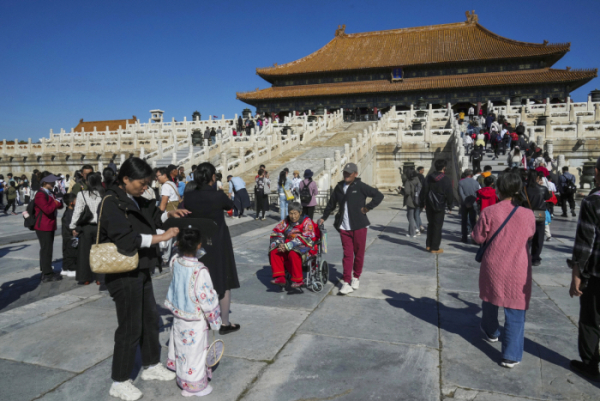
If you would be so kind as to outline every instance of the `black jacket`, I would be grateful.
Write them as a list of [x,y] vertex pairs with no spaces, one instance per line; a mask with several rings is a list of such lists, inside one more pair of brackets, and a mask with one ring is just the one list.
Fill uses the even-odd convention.
[[515,132],[520,136],[524,135],[525,131],[525,127],[521,125],[518,125],[516,128]]
[[431,207],[433,211],[436,209],[431,203],[429,193],[431,191],[435,192],[442,201],[443,206],[449,210],[453,209],[452,208],[454,197],[451,179],[441,172],[434,172],[427,176],[419,199],[421,208],[426,207],[424,206]]
[[[162,227],[161,217],[162,213],[156,205],[155,200],[148,200],[141,197],[135,198],[139,208],[133,200],[129,198],[124,190],[115,185],[106,191],[103,209],[100,218],[100,243],[106,243],[110,242],[115,244],[120,253],[127,255],[132,255],[137,251],[139,258],[139,269],[148,269],[158,266],[157,244],[147,248],[141,248],[141,234],[156,235],[156,229]],[[100,213],[101,203],[98,212]]]
[[207,253],[199,260],[206,265],[209,271],[213,285],[220,298],[225,295],[225,291],[240,287],[230,232],[224,218],[224,211],[230,210],[234,207],[234,203],[223,191],[219,191],[206,184],[196,190],[190,191],[184,195],[185,208],[191,212],[190,217],[195,218],[204,218],[214,220],[217,224],[218,230],[213,238],[202,245]]
[[[524,207],[530,208],[533,210],[546,210],[546,201],[550,199],[551,197],[550,193],[546,187],[535,183],[532,185],[527,187],[526,190],[527,191],[525,201],[523,204]],[[529,198],[529,202],[527,201],[527,197]]]
[[[362,182],[360,178],[356,178],[352,184],[348,187],[345,194],[343,189],[345,181],[341,181],[336,185],[323,213],[322,219],[326,220],[337,206],[339,206],[338,212],[335,216],[334,227],[339,231],[343,218],[345,207],[348,206],[348,214],[351,230],[358,230],[367,227],[370,223],[366,215],[361,212],[362,207],[372,210],[380,204],[384,197],[382,193],[376,189]],[[366,197],[372,198],[371,202],[366,203]]]
[[72,238],[72,230],[70,230],[69,226],[72,220],[72,218],[74,210],[67,207],[64,212],[61,220],[62,224],[61,232],[63,239],[63,241],[66,241]]

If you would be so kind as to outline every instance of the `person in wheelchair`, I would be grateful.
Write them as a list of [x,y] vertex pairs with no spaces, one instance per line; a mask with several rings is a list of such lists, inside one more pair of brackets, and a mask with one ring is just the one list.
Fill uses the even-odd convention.
[[303,282],[303,270],[302,268],[303,260],[313,248],[318,238],[316,224],[307,216],[302,214],[302,207],[300,203],[296,202],[289,203],[288,217],[281,221],[273,230],[270,237],[270,244],[269,255],[273,277],[271,283],[283,287],[286,285],[285,270],[291,275],[291,288],[298,288],[302,286]]

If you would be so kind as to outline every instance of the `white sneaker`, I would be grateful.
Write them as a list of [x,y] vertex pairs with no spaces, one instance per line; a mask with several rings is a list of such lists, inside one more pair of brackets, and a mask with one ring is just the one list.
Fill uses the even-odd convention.
[[61,276],[69,276],[69,271],[64,270],[63,268],[60,273]]
[[186,397],[190,397],[195,396],[200,397],[208,395],[212,393],[213,389],[211,385],[208,385],[205,389],[200,392],[196,393],[191,393],[185,390],[182,391],[182,396]]
[[76,271],[69,271],[67,275],[69,277],[76,277]]
[[346,295],[353,292],[354,291],[350,284],[343,282],[343,284],[339,292],[340,294],[345,295]]
[[421,234],[420,230],[416,230],[415,233],[417,235],[421,235]]
[[176,379],[176,373],[169,370],[160,363],[156,365],[143,370],[141,377],[142,380],[153,380],[168,381]]
[[356,278],[352,278],[350,285],[354,291],[359,289],[359,280]]
[[113,382],[110,389],[109,394],[113,397],[128,401],[134,401],[140,399],[143,395],[141,391],[133,385],[132,381],[130,380],[123,382]]

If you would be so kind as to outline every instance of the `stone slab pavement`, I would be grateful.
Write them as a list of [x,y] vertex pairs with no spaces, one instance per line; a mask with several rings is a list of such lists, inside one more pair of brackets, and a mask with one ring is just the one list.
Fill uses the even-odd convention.
[[[241,331],[223,337],[226,354],[213,373],[213,392],[206,400],[419,400],[598,400],[600,387],[571,374],[567,361],[577,358],[578,301],[568,296],[569,272],[564,264],[572,245],[576,220],[559,218],[552,224],[553,240],[545,244],[542,265],[534,268],[533,296],[525,328],[525,352],[522,364],[511,370],[499,367],[501,344],[484,343],[478,328],[482,309],[478,294],[478,265],[473,258],[477,247],[460,243],[460,226],[457,214],[447,215],[443,239],[444,254],[436,255],[424,252],[425,236],[407,238],[407,220],[400,196],[387,194],[382,206],[371,212],[364,271],[359,290],[345,297],[338,295],[337,283],[342,274],[342,250],[339,237],[328,221],[330,281],[322,292],[278,290],[272,287],[266,249],[275,218],[263,222],[243,219],[230,226],[241,286],[232,292],[231,320],[242,325]],[[110,370],[116,316],[112,299],[95,286],[76,286],[54,289],[39,284],[33,289],[17,284],[38,274],[36,241],[0,245],[0,400],[109,400]],[[131,377],[144,393],[144,400],[174,400],[182,398],[175,383],[140,381],[140,361]],[[164,361],[172,316],[161,306],[161,341]],[[155,296],[160,307],[169,284],[169,273],[154,276]],[[60,239],[55,244],[55,267],[60,268]],[[12,235],[0,224],[0,237]]]

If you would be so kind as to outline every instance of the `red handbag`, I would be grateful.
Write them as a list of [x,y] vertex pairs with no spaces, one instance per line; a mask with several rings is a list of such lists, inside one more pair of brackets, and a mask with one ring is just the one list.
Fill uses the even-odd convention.
[[547,202],[551,203],[555,205],[556,205],[558,201],[556,197],[554,192],[551,192],[552,195],[550,199],[545,202]]

